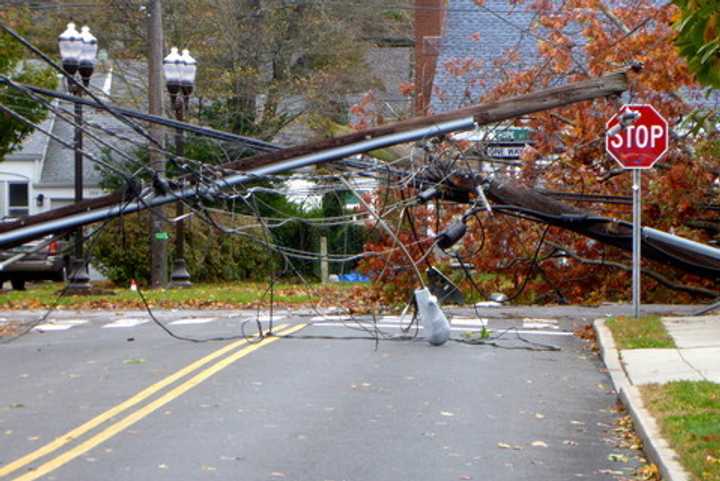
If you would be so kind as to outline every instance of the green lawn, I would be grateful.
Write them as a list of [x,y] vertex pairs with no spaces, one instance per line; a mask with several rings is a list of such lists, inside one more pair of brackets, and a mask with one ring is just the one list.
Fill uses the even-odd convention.
[[618,349],[666,348],[671,348],[675,347],[674,341],[665,328],[659,316],[643,316],[638,319],[631,317],[620,316],[606,320],[606,325],[611,331]]
[[[142,290],[148,301],[153,307],[168,308],[225,308],[250,307],[269,302],[268,284],[261,283],[235,282],[236,283],[195,284],[191,288],[166,290]],[[57,297],[64,285],[59,283],[42,283],[28,286],[26,291],[5,290],[0,292],[0,309],[46,309],[56,302],[63,307],[82,309],[143,308],[139,294],[126,288],[105,289],[107,293],[98,295]],[[306,305],[321,302],[338,304],[351,295],[355,285],[350,283],[301,285],[295,284],[279,283],[275,285],[274,301],[280,305]]]
[[649,385],[640,387],[645,405],[659,422],[663,436],[667,439],[680,457],[682,463],[696,481],[720,481],[720,384],[708,382],[677,381],[662,385]]

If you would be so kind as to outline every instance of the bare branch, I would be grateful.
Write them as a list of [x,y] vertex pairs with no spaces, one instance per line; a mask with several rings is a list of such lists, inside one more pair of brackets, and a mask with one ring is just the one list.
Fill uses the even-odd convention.
[[607,18],[627,36],[631,33],[631,30],[604,4],[602,0],[599,0],[597,3],[598,8],[600,9]]

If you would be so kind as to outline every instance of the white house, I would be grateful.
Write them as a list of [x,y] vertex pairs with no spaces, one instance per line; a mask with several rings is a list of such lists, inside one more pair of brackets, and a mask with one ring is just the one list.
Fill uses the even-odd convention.
[[[0,218],[13,218],[35,214],[74,203],[74,150],[51,138],[39,130],[35,131],[24,140],[20,147],[0,160]],[[83,111],[85,121],[126,136],[132,136],[129,128],[106,113],[86,106]],[[50,111],[47,117],[40,126],[71,146],[74,142],[74,126]],[[100,187],[101,173],[91,159],[85,158],[83,164],[84,198],[96,197],[105,194]],[[112,68],[107,72],[98,72],[92,77],[91,88],[98,93],[110,94],[112,86]],[[118,161],[118,154],[112,154],[109,158],[106,149],[84,136],[84,150],[103,160]],[[132,147],[128,142],[122,142],[88,125],[96,136],[130,154]],[[56,101],[52,103],[65,117],[72,118],[73,104]]]

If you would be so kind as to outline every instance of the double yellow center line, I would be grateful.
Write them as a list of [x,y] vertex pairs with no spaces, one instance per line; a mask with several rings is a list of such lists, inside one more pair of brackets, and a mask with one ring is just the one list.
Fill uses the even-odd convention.
[[[140,408],[74,447],[62,453],[33,470],[15,478],[13,481],[32,481],[43,476],[91,450],[209,378],[238,360],[259,349],[276,341],[284,335],[289,335],[304,328],[306,324],[299,324],[288,328],[286,325],[277,326],[275,336],[266,338],[237,351],[198,373],[153,401]],[[161,390],[218,358],[248,343],[245,339],[230,344],[196,361],[154,384],[144,389],[128,399],[41,447],[0,468],[0,479],[74,441],[81,436],[145,400]]]

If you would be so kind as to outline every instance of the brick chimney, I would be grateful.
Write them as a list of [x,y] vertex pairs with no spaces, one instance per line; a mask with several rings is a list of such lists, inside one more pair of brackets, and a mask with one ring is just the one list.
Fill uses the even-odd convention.
[[439,50],[446,7],[446,0],[415,0],[415,115],[427,115],[429,109],[433,82]]

